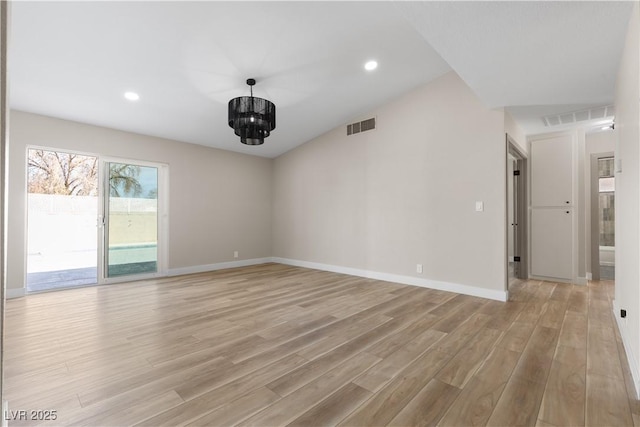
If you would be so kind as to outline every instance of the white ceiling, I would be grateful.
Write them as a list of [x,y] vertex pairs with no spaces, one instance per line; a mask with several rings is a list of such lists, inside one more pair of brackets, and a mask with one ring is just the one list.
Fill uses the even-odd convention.
[[[507,107],[529,133],[537,133],[541,115],[612,103],[615,78],[632,3],[628,2],[147,2],[13,2],[9,61],[11,106],[15,109],[273,158],[339,125],[358,119],[377,106],[454,69],[489,107]],[[277,105],[277,127],[262,146],[243,146],[227,124],[227,100],[247,94],[246,78],[257,78],[254,94],[272,101]],[[141,100],[133,104],[121,96],[127,90],[139,92]],[[381,66],[372,73],[362,69],[368,59],[376,59]]]
[[547,132],[541,119],[543,115],[582,110],[613,103],[615,81],[633,2],[627,1],[519,1],[473,2],[398,2],[407,18],[429,43],[465,81],[489,107],[506,107],[528,134]]

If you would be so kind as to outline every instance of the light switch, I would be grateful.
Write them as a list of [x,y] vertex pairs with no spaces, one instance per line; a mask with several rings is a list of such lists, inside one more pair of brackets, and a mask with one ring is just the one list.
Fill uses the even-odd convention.
[[482,201],[476,201],[475,206],[475,208],[476,212],[480,212],[484,211],[484,205]]

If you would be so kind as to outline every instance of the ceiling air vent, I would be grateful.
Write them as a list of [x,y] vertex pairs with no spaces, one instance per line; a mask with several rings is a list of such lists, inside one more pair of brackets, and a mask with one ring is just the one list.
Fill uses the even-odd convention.
[[577,123],[585,121],[595,120],[608,118],[614,116],[614,108],[612,104],[608,106],[596,107],[589,109],[555,115],[550,115],[542,117],[545,127],[552,127],[561,125],[565,125]]
[[347,135],[355,134],[375,129],[376,127],[375,118],[371,118],[369,119],[353,123],[347,125]]

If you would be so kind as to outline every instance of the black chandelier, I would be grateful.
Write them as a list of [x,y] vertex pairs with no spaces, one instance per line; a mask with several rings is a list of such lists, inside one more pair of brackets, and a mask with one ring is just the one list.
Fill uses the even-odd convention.
[[264,143],[264,138],[268,137],[270,133],[276,126],[276,107],[271,101],[253,96],[252,86],[256,83],[255,79],[247,79],[246,83],[251,87],[251,96],[244,96],[235,98],[229,101],[228,108],[228,120],[229,126],[233,128],[236,135],[240,137],[241,143],[249,145],[260,145]]

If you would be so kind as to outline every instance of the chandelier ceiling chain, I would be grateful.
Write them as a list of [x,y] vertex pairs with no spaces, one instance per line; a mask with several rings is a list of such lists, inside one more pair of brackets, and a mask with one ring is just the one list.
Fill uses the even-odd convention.
[[250,96],[244,96],[235,98],[229,101],[228,108],[228,120],[229,126],[233,128],[236,135],[239,136],[242,143],[248,145],[260,145],[264,143],[264,139],[269,136],[271,131],[276,128],[276,106],[271,102],[265,99],[253,96],[253,86],[257,83],[255,79],[249,78],[246,82],[250,87]]

